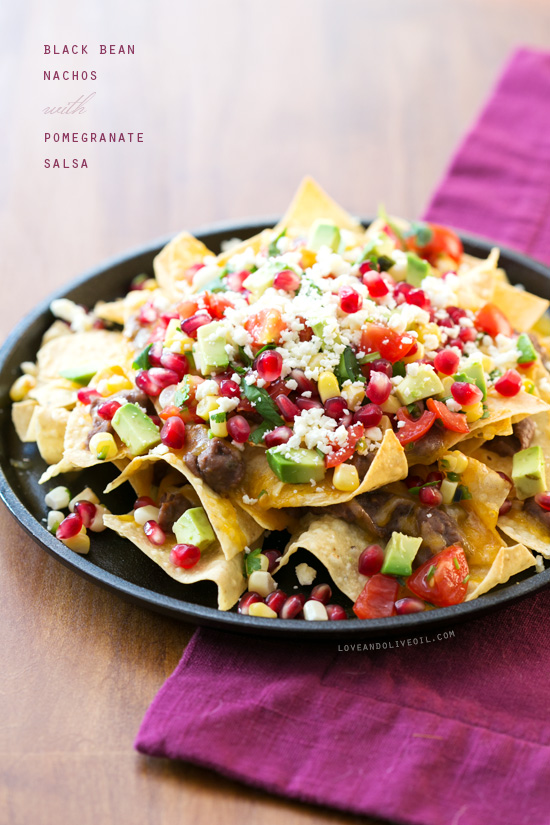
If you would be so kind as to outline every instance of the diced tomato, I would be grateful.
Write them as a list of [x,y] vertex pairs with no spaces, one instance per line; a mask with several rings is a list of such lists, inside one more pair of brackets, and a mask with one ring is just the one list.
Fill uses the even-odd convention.
[[409,590],[422,599],[438,607],[444,607],[463,602],[467,591],[467,583],[466,578],[469,574],[469,568],[464,551],[460,545],[452,545],[436,554],[415,571],[407,580],[407,586]]
[[396,414],[397,420],[405,422],[405,426],[397,429],[396,435],[400,443],[404,446],[409,443],[417,441],[429,431],[436,419],[436,415],[434,412],[425,410],[419,418],[415,420],[409,416],[408,412],[406,407],[401,407]]
[[357,442],[364,436],[364,426],[360,423],[356,423],[348,428],[348,439],[347,443],[336,451],[325,457],[325,466],[328,468],[334,467],[349,459],[354,454]]
[[159,412],[159,416],[164,422],[169,418],[176,416],[182,419],[183,423],[203,423],[203,419],[202,419],[196,415],[196,408],[194,404],[181,408],[174,405],[169,405]]
[[231,302],[221,294],[205,291],[201,296],[204,306],[212,317],[217,320],[223,318],[226,308],[232,306]]
[[362,332],[361,343],[361,349],[367,353],[378,351],[381,358],[386,359],[394,363],[404,358],[412,350],[416,343],[415,339],[409,334],[400,335],[390,328],[374,324],[367,324]]
[[248,318],[245,323],[245,327],[252,337],[255,345],[265,345],[271,343],[278,343],[280,338],[281,332],[285,329],[286,325],[282,318],[281,313],[276,309],[263,309]]
[[387,617],[396,615],[395,603],[398,594],[399,584],[395,578],[381,574],[375,574],[368,580],[353,606],[353,610],[359,619],[370,619]]
[[428,398],[427,403],[428,409],[435,414],[437,418],[441,419],[445,428],[454,432],[461,433],[469,433],[470,429],[465,415],[457,412],[453,412],[442,402],[432,398]]
[[494,338],[500,333],[510,337],[513,333],[513,328],[505,314],[494,304],[488,303],[483,306],[476,314],[474,323],[477,329],[488,334]]
[[197,300],[190,299],[192,300],[181,301],[177,306],[177,310],[181,318],[185,320],[196,314],[198,310],[199,304]]
[[450,229],[443,226],[429,223],[428,225],[431,230],[432,234],[431,238],[428,243],[421,245],[418,242],[417,236],[413,235],[406,240],[407,247],[418,254],[422,258],[427,259],[430,263],[435,264],[439,255],[445,255],[449,257],[457,263],[460,261],[463,253],[463,246],[459,237]]

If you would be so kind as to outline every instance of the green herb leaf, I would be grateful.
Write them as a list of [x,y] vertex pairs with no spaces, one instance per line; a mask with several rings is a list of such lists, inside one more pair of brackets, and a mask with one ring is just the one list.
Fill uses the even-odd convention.
[[145,370],[149,369],[151,366],[149,358],[149,353],[153,345],[154,344],[150,343],[145,348],[134,360],[132,366],[133,369],[138,370],[142,369]]
[[417,246],[424,247],[432,241],[433,237],[433,231],[429,225],[423,222],[412,222],[408,231],[404,235],[409,238],[415,237]]
[[240,358],[243,364],[248,367],[252,365],[252,360],[246,353],[243,347],[241,346],[238,347]]
[[377,263],[380,271],[387,271],[395,265],[395,261],[391,258],[385,255],[381,255],[378,259]]
[[268,250],[268,257],[275,257],[280,254],[277,244],[280,239],[286,235],[286,228],[284,228],[273,240],[269,245]]
[[270,350],[275,349],[276,345],[274,343],[270,343],[265,345],[256,353],[256,358],[263,352],[267,350]]
[[265,433],[273,429],[273,425],[265,421],[260,425],[251,433],[249,437],[249,441],[256,445],[263,443]]
[[263,495],[267,495],[267,491],[268,490],[262,489],[258,495],[257,499],[258,498],[259,500]]
[[437,481],[427,482],[420,486],[409,488],[409,493],[414,495],[418,495],[419,492],[422,488],[427,487],[432,487],[437,485],[441,482],[436,480]]
[[436,569],[436,567],[435,565],[431,565],[426,576],[426,579],[429,580],[432,578],[435,573]]
[[284,422],[274,402],[269,395],[267,391],[254,385],[250,385],[245,382],[243,390],[245,396],[255,408],[257,412],[261,415],[264,420],[272,424],[272,426],[283,426]]
[[373,361],[381,357],[379,351],[373,351],[375,352],[368,353],[362,356],[358,360],[358,364],[362,365]]
[[450,481],[454,482],[458,482],[460,479],[460,474],[459,474],[455,472],[448,472],[447,475],[447,479]]
[[399,376],[406,377],[406,367],[404,361],[397,361],[393,366],[393,376]]
[[261,553],[261,548],[257,548],[245,556],[245,573],[248,578],[253,572],[261,570],[261,559],[259,558]]
[[201,290],[199,294],[203,292],[208,291],[212,293],[217,293],[227,291],[227,287],[226,283],[222,279],[222,277],[218,277],[208,282]]
[[359,367],[356,356],[351,347],[347,346],[340,356],[340,360],[335,370],[335,374],[341,387],[346,380],[356,381],[361,373]]
[[176,390],[173,399],[173,405],[180,407],[184,407],[190,396],[190,385],[187,379],[186,375],[183,380]]

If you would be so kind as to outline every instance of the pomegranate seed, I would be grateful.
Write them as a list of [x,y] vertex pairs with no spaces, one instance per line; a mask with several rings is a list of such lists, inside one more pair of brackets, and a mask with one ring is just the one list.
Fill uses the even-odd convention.
[[518,394],[522,386],[522,380],[520,375],[515,369],[508,369],[495,383],[495,388],[498,393],[505,397],[512,397]]
[[163,423],[163,422],[158,415],[149,415],[149,416],[151,420],[158,428],[162,427]]
[[430,301],[425,292],[421,289],[417,289],[413,288],[405,295],[405,299],[406,303],[418,306],[420,308],[427,311],[431,307]]
[[410,597],[406,597],[395,602],[396,613],[399,615],[404,615],[421,612],[425,611],[425,604],[421,599]]
[[326,415],[334,420],[339,421],[346,412],[347,414],[347,402],[342,396],[338,396],[327,399],[324,405],[324,410]]
[[391,382],[387,375],[378,371],[370,373],[366,394],[371,402],[378,405],[383,404],[388,398],[391,392],[392,386]]
[[280,353],[274,350],[264,350],[256,359],[254,366],[260,378],[270,383],[276,381],[281,375],[283,359]]
[[458,334],[459,339],[465,343],[472,342],[476,340],[478,334],[474,327],[461,327]]
[[546,491],[547,492],[542,492],[535,495],[535,500],[536,504],[546,511],[550,511],[550,492]]
[[176,373],[180,380],[189,372],[189,363],[186,357],[181,354],[173,352],[167,349],[164,349],[161,358],[161,366]]
[[327,584],[320,584],[312,588],[310,599],[314,600],[319,601],[326,605],[330,600],[332,596],[332,591],[331,587]]
[[384,374],[389,378],[393,377],[393,367],[390,361],[386,359],[379,358],[374,360],[370,364],[370,372],[379,372]]
[[297,291],[300,286],[300,277],[293,271],[289,269],[280,271],[275,277],[274,282],[274,288],[292,292]]
[[245,443],[248,439],[250,435],[250,426],[247,420],[242,416],[237,414],[227,420],[227,428],[229,436],[237,443]]
[[422,505],[429,507],[436,507],[440,505],[442,501],[442,495],[438,488],[433,486],[431,487],[422,487],[419,492],[419,500]]
[[142,325],[151,324],[155,322],[158,318],[158,314],[156,309],[149,300],[140,310],[138,317],[138,322]]
[[375,544],[366,547],[359,556],[358,565],[358,569],[359,573],[365,576],[371,576],[380,572],[384,561],[384,552],[380,546]]
[[[438,482],[439,487],[444,478],[444,474],[438,471],[432,471],[427,475],[426,479],[426,483]],[[437,485],[433,485],[438,489]]]
[[103,419],[109,421],[113,418],[117,410],[122,406],[120,402],[115,400],[103,403],[97,406],[97,414]]
[[286,426],[280,426],[265,434],[264,441],[267,448],[273,447],[282,444],[287,443],[290,438],[293,434],[293,430]]
[[157,340],[152,346],[148,353],[148,357],[151,367],[161,367],[161,360],[163,353],[163,347],[161,342]]
[[329,620],[331,621],[346,620],[347,616],[345,609],[339,605],[335,604],[327,604],[326,608]]
[[464,349],[465,343],[459,338],[451,338],[453,339],[449,339],[447,343],[449,347],[455,348],[459,350],[461,354],[462,353]]
[[262,598],[257,592],[251,591],[244,594],[241,598],[238,605],[238,612],[243,615],[249,615],[249,608],[251,604],[259,602],[264,602]]
[[273,610],[279,615],[281,610],[283,606],[287,600],[287,596],[282,590],[278,589],[269,594],[265,599],[265,603]]
[[315,408],[323,408],[323,404],[319,400],[310,398],[306,398],[302,396],[297,396],[295,403],[299,410],[309,410]]
[[186,569],[190,569],[196,565],[200,559],[201,555],[201,552],[199,548],[190,544],[176,544],[171,551],[170,555],[170,559],[174,565]]
[[513,482],[511,478],[508,475],[501,471],[497,471],[497,474],[507,482],[510,486],[511,487],[513,487]]
[[160,546],[164,544],[166,540],[166,535],[157,522],[153,520],[148,520],[143,527],[144,532],[148,539],[153,545]]
[[444,349],[437,353],[434,359],[434,366],[437,371],[446,375],[451,375],[456,372],[459,364],[459,357],[457,353],[449,349]]
[[374,271],[373,266],[370,261],[365,261],[359,265],[359,272],[363,275],[368,272],[373,271]]
[[137,386],[150,396],[157,396],[166,388],[171,385],[178,383],[179,377],[177,373],[172,370],[161,368],[152,368],[149,370],[143,370],[138,373],[135,380]]
[[67,516],[60,524],[56,532],[56,537],[59,539],[68,539],[77,535],[82,529],[83,525],[81,517],[75,512]]
[[159,395],[158,400],[162,410],[163,410],[167,407],[172,405],[175,393],[177,389],[177,384],[173,384],[163,389]]
[[203,311],[195,314],[181,323],[182,332],[192,338],[196,338],[198,329],[202,326],[212,322],[212,318],[209,313]]
[[424,479],[417,475],[410,475],[405,479],[405,483],[408,489],[422,486],[424,483]]
[[306,377],[304,372],[298,369],[293,369],[290,374],[290,378],[297,382],[297,392],[301,394],[305,392],[310,392],[313,394],[317,394],[317,389],[315,383]]
[[414,288],[411,285],[405,282],[399,282],[396,286],[394,290],[394,297],[397,303],[400,304],[405,303],[407,294]]
[[100,397],[100,393],[93,389],[80,389],[77,393],[77,398],[80,403],[87,405],[91,403],[93,398]]
[[353,287],[341,287],[339,291],[339,303],[342,311],[348,314],[352,314],[361,309],[363,301],[362,297],[359,294]]
[[85,500],[78,500],[74,506],[74,511],[80,518],[83,524],[86,528],[90,527],[97,513],[97,507],[92,502]]
[[268,559],[269,564],[268,571],[269,573],[273,573],[276,568],[277,568],[279,559],[281,558],[281,551],[273,549],[269,550],[262,551],[262,555],[265,555]]
[[370,270],[364,273],[362,278],[363,284],[367,287],[369,294],[372,298],[378,298],[387,295],[389,291],[389,287],[379,272]]
[[220,396],[234,398],[238,398],[240,395],[240,388],[238,384],[234,381],[230,379],[226,379],[221,381],[219,385],[219,392]]
[[441,327],[446,328],[450,328],[454,326],[454,325],[450,317],[444,317],[442,318],[436,318],[436,324]]
[[175,311],[171,311],[173,312],[168,312],[161,314],[160,319],[166,327],[171,320],[179,320],[180,318],[179,313]]
[[147,496],[140,496],[135,502],[133,508],[135,510],[147,506],[156,506],[154,501],[151,497]]
[[300,416],[300,410],[285,394],[280,394],[275,398],[275,402],[285,420],[289,421],[293,421],[295,417]]
[[448,306],[450,307],[446,307],[446,310],[449,315],[454,323],[455,324],[459,323],[460,318],[468,316],[465,310],[461,308],[453,306]]
[[456,401],[463,406],[469,406],[479,402],[482,399],[483,395],[482,391],[477,386],[477,385],[465,382],[454,382],[451,386],[451,393],[455,401]]
[[226,278],[227,285],[230,291],[239,292],[243,289],[243,282],[247,279],[250,274],[249,270],[242,270],[238,272],[227,273]]
[[512,506],[512,502],[510,499],[506,499],[502,504],[499,509],[498,516],[502,516],[508,513]]
[[304,603],[305,605],[306,597],[302,594],[297,594],[289,597],[285,602],[280,610],[279,616],[283,619],[293,619],[297,617],[302,610]]
[[179,450],[183,448],[185,443],[185,425],[182,419],[178,416],[170,416],[165,422],[160,433],[160,437],[163,444],[173,450]]
[[185,277],[188,282],[192,283],[195,274],[206,265],[201,262],[192,265],[188,267],[185,271]]
[[376,427],[380,423],[383,413],[383,412],[379,406],[373,403],[369,403],[359,408],[353,415],[353,421],[356,423],[361,423],[367,429],[371,427]]

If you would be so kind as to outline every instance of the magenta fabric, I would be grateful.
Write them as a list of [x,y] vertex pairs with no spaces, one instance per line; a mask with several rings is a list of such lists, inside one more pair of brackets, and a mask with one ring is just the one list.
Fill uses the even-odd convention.
[[[299,643],[233,635],[206,629],[197,630],[180,663],[150,706],[135,743],[143,754],[189,761],[274,793],[351,812],[414,825],[542,825],[550,820],[550,593],[546,591],[491,616],[422,636],[359,643]],[[513,57],[486,109],[458,152],[431,203],[426,216],[496,239],[550,262],[550,55],[521,50]]]

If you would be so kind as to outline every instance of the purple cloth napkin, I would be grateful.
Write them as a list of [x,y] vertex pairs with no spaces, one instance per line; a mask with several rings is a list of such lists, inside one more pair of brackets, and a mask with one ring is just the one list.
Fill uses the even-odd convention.
[[[149,707],[135,744],[141,753],[190,761],[273,793],[360,814],[420,825],[537,825],[550,822],[550,628],[550,593],[546,592],[486,618],[422,636],[359,643],[293,643],[198,629],[177,668]],[[513,57],[481,118],[465,140],[427,212],[429,219],[473,230],[550,262],[550,55],[521,50]]]

